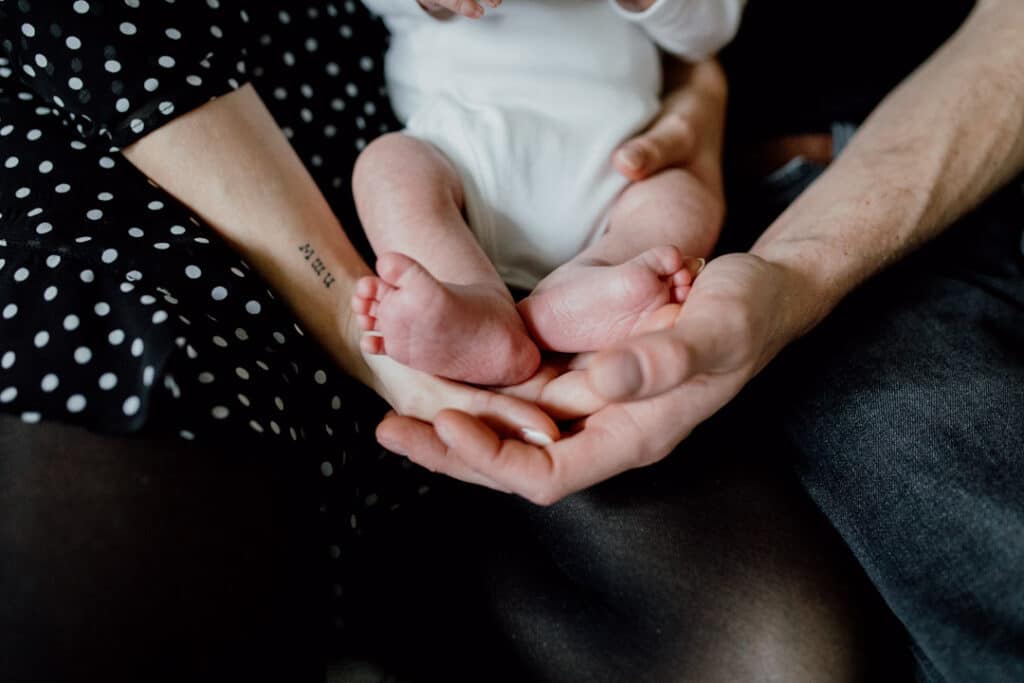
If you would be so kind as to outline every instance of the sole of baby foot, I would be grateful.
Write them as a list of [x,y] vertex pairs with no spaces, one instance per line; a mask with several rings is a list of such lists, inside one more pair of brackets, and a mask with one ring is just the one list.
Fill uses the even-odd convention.
[[622,264],[612,265],[574,261],[561,266],[540,282],[531,295],[519,303],[518,309],[531,335],[541,347],[556,351],[573,353],[597,350],[624,339],[631,334],[645,317],[665,304],[680,301],[687,295],[694,276],[687,270],[680,250],[673,246],[665,245],[650,249]]
[[489,284],[463,285],[439,281],[414,259],[399,253],[387,253],[378,258],[376,277],[365,277],[358,282],[352,304],[359,327],[363,330],[362,349],[370,354],[385,354],[410,367],[445,378],[482,385],[510,385],[524,381],[533,375],[540,362],[539,350],[530,338],[508,293]]

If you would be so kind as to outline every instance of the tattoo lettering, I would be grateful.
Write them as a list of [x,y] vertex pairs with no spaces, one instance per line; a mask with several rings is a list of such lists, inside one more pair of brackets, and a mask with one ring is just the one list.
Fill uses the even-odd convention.
[[315,256],[315,249],[308,243],[300,246],[299,250],[302,254],[305,260],[309,262],[312,270],[318,276],[322,276],[322,282],[325,288],[330,288],[335,281],[334,276],[326,270],[326,266],[320,258]]

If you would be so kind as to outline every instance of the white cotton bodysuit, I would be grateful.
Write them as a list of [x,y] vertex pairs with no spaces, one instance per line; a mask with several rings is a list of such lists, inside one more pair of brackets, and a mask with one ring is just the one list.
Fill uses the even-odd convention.
[[382,16],[392,35],[384,69],[392,105],[407,134],[432,144],[452,163],[463,182],[467,222],[506,284],[529,290],[548,273],[583,250],[605,230],[610,206],[630,182],[613,169],[610,159],[615,148],[650,122],[659,110],[662,74],[658,47],[691,62],[703,59],[721,48],[735,34],[744,0],[660,0],[642,13],[627,12],[613,0],[508,0],[479,19],[432,17],[413,0],[364,0],[372,12]]

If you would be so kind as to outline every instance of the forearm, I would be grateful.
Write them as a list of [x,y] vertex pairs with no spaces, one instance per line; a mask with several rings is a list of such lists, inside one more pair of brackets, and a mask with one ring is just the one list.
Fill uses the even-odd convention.
[[789,324],[795,334],[802,334],[819,322],[841,299],[865,280],[935,236],[1024,169],[1024,5],[1017,0],[982,0],[960,31],[924,65],[882,103],[831,167],[760,238],[751,252],[785,267],[800,284],[799,305],[787,307],[796,313]]
[[346,237],[339,223],[313,181],[251,86],[245,86],[174,120],[124,150],[126,158],[190,208],[232,245],[289,304],[302,323],[348,372],[368,385],[372,377],[358,350],[358,332],[350,318],[349,300],[358,277],[371,273]]

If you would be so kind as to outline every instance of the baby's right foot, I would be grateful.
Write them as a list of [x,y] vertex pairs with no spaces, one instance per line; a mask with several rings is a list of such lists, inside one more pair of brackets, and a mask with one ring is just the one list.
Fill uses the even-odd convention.
[[365,332],[361,347],[368,353],[385,354],[404,364],[428,373],[455,380],[485,385],[510,385],[524,381],[533,375],[540,362],[539,350],[529,337],[512,300],[506,291],[490,285],[462,285],[440,282],[416,261],[402,254],[390,253],[380,257],[377,264],[378,277],[364,277],[358,283],[352,302],[360,326]]

